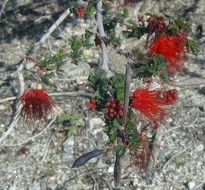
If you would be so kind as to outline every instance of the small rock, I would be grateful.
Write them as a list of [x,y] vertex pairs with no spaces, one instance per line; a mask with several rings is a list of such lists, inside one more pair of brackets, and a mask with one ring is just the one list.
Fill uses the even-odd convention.
[[29,187],[29,190],[41,190],[41,187],[39,182],[34,181]]
[[108,173],[113,173],[114,171],[114,167],[109,167],[108,169]]
[[74,139],[72,136],[71,138],[67,139],[63,144],[62,146],[63,150],[65,153],[69,153],[73,154]]
[[0,106],[0,110],[4,110],[5,108],[5,106],[1,104]]
[[204,145],[202,144],[198,144],[200,145],[196,146],[196,150],[197,152],[201,152],[204,151]]
[[8,190],[17,190],[17,187],[15,186],[11,186],[11,188],[10,186]]
[[191,181],[187,183],[187,186],[189,190],[190,190],[194,189],[195,185],[196,185],[194,181]]
[[100,127],[105,125],[104,121],[100,118],[91,118],[87,121],[89,122],[89,127],[91,128],[88,128],[92,131],[95,131],[93,130],[98,129],[96,132],[97,133],[99,129]]
[[134,187],[138,185],[139,184],[139,180],[135,177],[133,180],[133,185]]

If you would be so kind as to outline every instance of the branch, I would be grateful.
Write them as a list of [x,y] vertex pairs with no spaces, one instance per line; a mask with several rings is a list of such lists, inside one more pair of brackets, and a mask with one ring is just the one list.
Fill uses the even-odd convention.
[[115,188],[113,189],[118,190],[118,189],[120,190],[121,180],[121,155],[118,153],[116,153],[116,158],[114,168],[114,180]]
[[124,128],[127,122],[127,116],[129,105],[130,90],[131,76],[131,68],[129,64],[127,64],[126,67],[125,81],[125,85],[124,98],[124,103],[123,118],[123,122]]
[[8,3],[9,0],[5,0],[2,5],[0,12],[0,21],[2,16],[4,12],[4,10],[5,8],[7,3]]
[[[50,96],[55,96],[53,97],[58,96],[83,96],[91,98],[95,97],[94,94],[84,92],[78,91],[80,92],[76,91],[72,91],[74,92],[63,92],[53,93],[49,93]],[[0,103],[3,103],[9,101],[13,101],[18,99],[18,97],[7,97],[9,98],[2,99],[1,98]]]
[[40,40],[35,44],[31,51],[32,52],[36,52],[40,47],[48,38],[56,29],[67,17],[70,13],[70,7],[66,9],[63,13],[56,21],[49,29],[46,34],[44,34]]
[[110,72],[108,63],[108,59],[107,48],[105,43],[103,39],[104,37],[105,39],[105,33],[103,24],[102,9],[102,0],[98,0],[97,4],[96,5],[96,13],[97,13],[96,15],[97,29],[100,35],[100,40],[102,55],[102,66],[101,66],[103,70],[104,70],[109,74]]
[[49,127],[54,123],[57,117],[56,115],[48,124],[42,131],[30,138],[20,143],[16,144],[10,144],[12,145],[8,144],[10,145],[4,144],[0,144],[0,146],[4,146],[11,147],[20,146],[24,144],[26,144],[31,141],[33,141],[33,140],[41,135],[46,132]]

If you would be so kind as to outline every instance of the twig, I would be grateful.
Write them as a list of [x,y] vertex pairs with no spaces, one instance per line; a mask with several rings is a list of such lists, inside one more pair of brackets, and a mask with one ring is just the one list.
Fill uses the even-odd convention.
[[130,88],[131,78],[131,68],[129,64],[127,64],[126,67],[125,82],[124,98],[124,103],[123,118],[123,125],[125,126],[127,122],[127,116],[129,105]]
[[[14,116],[13,117],[11,122],[7,130],[2,136],[0,139],[0,143],[5,140],[7,136],[11,133],[15,126],[19,118],[19,115],[23,106],[24,105],[20,105],[20,103],[16,111]],[[20,90],[19,91],[19,95],[22,95],[24,91],[24,80],[22,72],[23,68],[23,64],[20,64],[17,70],[17,74],[19,79]]]
[[19,118],[20,112],[23,106],[24,105],[19,105],[14,117],[6,132],[2,135],[0,139],[0,143],[2,143],[2,140],[3,142],[6,138],[11,132],[14,128]]
[[[129,94],[130,90],[131,76],[131,68],[129,64],[126,65],[125,81],[124,98],[124,102],[123,119],[123,127],[125,128],[127,121],[127,116],[129,105]],[[116,158],[114,168],[114,177],[115,189],[120,189],[121,183],[121,157],[122,157],[117,151],[116,156]]]
[[153,139],[151,143],[150,141],[150,148],[152,152],[152,156],[150,156],[146,172],[146,179],[147,183],[151,184],[154,176],[154,168],[155,160],[152,158],[156,158],[158,157],[159,149],[159,148],[155,145],[158,141],[159,143],[162,136],[162,128],[158,127],[160,128],[157,128],[153,129],[152,139]]
[[106,71],[107,74],[111,73],[110,72],[108,63],[108,59],[107,48],[105,43],[103,39],[104,37],[105,39],[105,33],[103,24],[102,9],[102,0],[98,0],[97,4],[96,5],[96,13],[97,13],[96,15],[97,29],[100,35],[100,41],[102,53],[102,69]]
[[84,96],[92,98],[94,97],[94,94],[84,92],[78,91],[74,92],[76,91],[72,92],[65,92],[53,93],[49,93],[50,96]]
[[2,16],[4,12],[4,10],[5,8],[7,3],[8,3],[9,0],[5,0],[2,5],[0,12],[0,21]]
[[[49,93],[50,96],[55,96],[53,97],[58,96],[83,96],[93,98],[94,96],[94,94],[84,92],[78,91],[80,92],[76,91],[72,91],[74,92],[63,92],[53,93]],[[2,99],[1,98],[0,103],[4,103],[4,102],[16,100],[18,97],[7,97],[9,98]]]
[[41,161],[41,162],[45,162],[44,161],[48,152],[48,150],[52,140],[52,135],[51,135],[45,147],[43,153],[44,151],[43,157]]
[[[33,140],[41,135],[46,132],[49,127],[53,124],[57,117],[58,116],[55,116],[44,129],[45,130],[43,130],[39,133],[28,139],[20,143],[16,144],[0,144],[0,146],[13,147],[18,146],[22,146],[20,145],[26,144],[31,141],[33,141]],[[2,142],[1,140],[0,142]]]
[[170,162],[180,155],[186,152],[188,148],[187,148],[183,150],[182,150],[179,152],[178,152],[171,157],[163,166],[162,169],[162,173],[164,171],[166,167],[170,164]]
[[114,180],[115,188],[114,188],[115,190],[119,189],[120,190],[121,182],[121,156],[117,151],[116,156],[116,158],[114,168]]
[[48,38],[56,29],[67,17],[70,13],[70,7],[66,9],[63,13],[56,21],[49,29],[47,33],[43,35],[41,39],[36,43],[31,51],[32,52],[36,52],[40,47]]
[[21,64],[18,66],[17,73],[19,81],[20,88],[19,91],[19,95],[22,95],[24,91],[25,87],[24,78],[22,73],[24,65],[23,67],[23,64]]

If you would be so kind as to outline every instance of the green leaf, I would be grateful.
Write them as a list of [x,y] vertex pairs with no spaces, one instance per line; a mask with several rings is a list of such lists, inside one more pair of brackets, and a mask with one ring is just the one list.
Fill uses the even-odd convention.
[[78,37],[77,35],[73,35],[70,40],[71,48],[72,50],[76,50],[80,49],[81,45],[81,41]]
[[126,8],[123,9],[122,17],[124,18],[128,18],[129,16],[129,10]]
[[124,88],[118,88],[117,91],[116,95],[117,93],[117,99],[123,102],[124,100]]
[[124,155],[126,151],[126,147],[125,147],[121,145],[118,145],[114,147],[113,150],[115,152],[121,155],[122,157]]
[[96,9],[95,8],[91,2],[87,7],[85,16],[88,17],[89,17],[95,14]]
[[188,50],[192,52],[196,57],[200,51],[200,49],[199,45],[196,41],[192,40],[189,40],[189,38],[186,42],[186,46]]

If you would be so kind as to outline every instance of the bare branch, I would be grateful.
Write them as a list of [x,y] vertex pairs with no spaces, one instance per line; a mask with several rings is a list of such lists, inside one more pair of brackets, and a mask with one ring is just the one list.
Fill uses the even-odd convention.
[[56,29],[67,17],[70,13],[70,7],[66,9],[63,13],[56,21],[49,29],[46,34],[44,34],[40,40],[36,43],[31,51],[34,52],[36,52],[40,47],[48,38]]
[[97,29],[100,35],[100,41],[102,53],[102,69],[106,71],[107,74],[111,73],[110,72],[108,62],[108,57],[107,48],[105,43],[103,39],[104,37],[105,39],[105,33],[103,24],[102,9],[102,0],[98,0],[97,5],[96,3],[96,8],[97,16],[96,14]]

